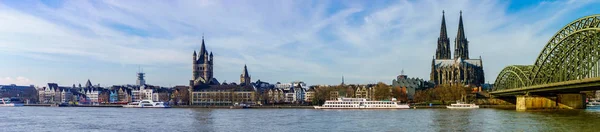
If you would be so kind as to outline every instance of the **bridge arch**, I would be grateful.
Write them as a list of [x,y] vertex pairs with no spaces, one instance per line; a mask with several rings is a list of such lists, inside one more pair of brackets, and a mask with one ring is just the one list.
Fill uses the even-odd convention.
[[533,65],[523,66],[507,66],[498,76],[495,83],[495,89],[499,90],[509,88],[515,88],[534,85],[573,80],[594,77],[599,77],[598,63],[600,60],[600,14],[580,18],[566,25],[553,36],[544,47]]
[[531,78],[533,79],[530,85],[541,84],[577,79],[581,79],[585,77],[591,68],[597,64],[599,56],[600,46],[598,39],[600,38],[600,15],[591,15],[576,20],[568,24],[564,27],[551,38],[539,55],[532,70]]
[[494,91],[497,90],[502,90],[510,88],[515,88],[527,86],[530,82],[529,75],[531,70],[533,66],[531,65],[512,65],[504,68],[500,73],[496,79],[495,84]]

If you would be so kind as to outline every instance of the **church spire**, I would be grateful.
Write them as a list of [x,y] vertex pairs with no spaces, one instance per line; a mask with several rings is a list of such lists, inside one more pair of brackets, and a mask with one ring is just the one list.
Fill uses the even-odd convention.
[[459,25],[457,35],[455,39],[455,53],[454,58],[457,59],[469,59],[468,48],[468,41],[465,34],[464,29],[462,15],[462,11],[460,11]]
[[206,51],[204,39],[204,35],[203,34],[202,39],[201,50],[199,51],[200,55],[206,54],[207,51]]
[[445,18],[445,12],[443,11],[441,26],[440,31],[440,37],[439,35],[437,46],[435,59],[450,59],[451,54],[450,50],[450,46],[449,39],[447,35],[446,25]]
[[342,86],[346,84],[345,83],[344,76],[342,74],[342,80],[341,84]]
[[448,38],[447,33],[446,26],[445,17],[445,13],[443,10],[442,20],[440,32],[440,37],[438,38]]
[[462,11],[460,11],[459,25],[458,28],[457,38],[462,39],[466,39],[464,31],[463,22],[462,15]]
[[248,77],[249,75],[246,64],[244,67],[244,71],[243,75],[244,77]]

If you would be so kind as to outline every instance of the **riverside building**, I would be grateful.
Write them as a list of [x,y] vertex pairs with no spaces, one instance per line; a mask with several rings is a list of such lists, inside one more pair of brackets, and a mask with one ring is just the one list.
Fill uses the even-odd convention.
[[240,76],[240,85],[233,83],[221,85],[218,80],[214,78],[213,69],[214,61],[212,52],[210,53],[206,50],[204,36],[202,40],[201,48],[198,55],[194,50],[192,65],[192,80],[190,80],[189,91],[190,105],[199,105],[212,106],[216,105],[223,106],[232,105],[236,103],[253,104],[259,103],[257,101],[256,88],[251,83],[251,78],[246,66],[244,66],[244,70]]

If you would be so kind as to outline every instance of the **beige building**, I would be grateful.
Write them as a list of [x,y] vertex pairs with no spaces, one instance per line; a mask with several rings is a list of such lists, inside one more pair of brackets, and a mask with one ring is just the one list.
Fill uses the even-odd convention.
[[192,105],[220,106],[232,105],[236,103],[241,104],[256,104],[257,98],[255,90],[251,85],[244,86],[234,85],[209,85],[211,86],[206,85],[205,87],[200,87],[196,89],[192,92]]
[[269,89],[268,92],[268,103],[280,103],[284,102],[285,98],[285,95],[282,89],[274,88],[276,89]]

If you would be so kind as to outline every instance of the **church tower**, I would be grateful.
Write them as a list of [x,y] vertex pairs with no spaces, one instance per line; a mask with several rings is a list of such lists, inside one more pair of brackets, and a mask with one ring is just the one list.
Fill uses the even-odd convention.
[[462,15],[462,11],[460,11],[459,25],[458,29],[457,36],[455,39],[455,46],[454,59],[460,59],[465,60],[469,59],[468,48],[468,41],[465,34],[463,24]]
[[442,22],[441,23],[440,35],[438,38],[437,47],[436,52],[435,59],[450,59],[451,54],[450,50],[450,46],[449,39],[447,35],[446,25],[445,20],[445,14],[443,10]]
[[202,36],[202,42],[200,51],[196,55],[196,51],[194,51],[193,56],[193,71],[192,69],[193,74],[192,81],[191,79],[190,85],[195,86],[195,85],[204,84],[210,84],[213,80],[213,55],[211,51],[209,55],[209,53],[206,49],[204,38],[204,36]]
[[247,69],[247,67],[245,64],[243,72],[240,76],[240,85],[250,85],[251,81],[251,77],[250,76]]

